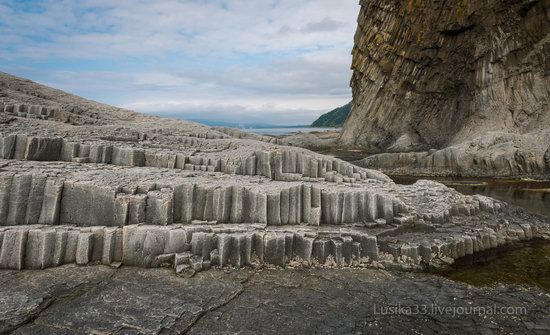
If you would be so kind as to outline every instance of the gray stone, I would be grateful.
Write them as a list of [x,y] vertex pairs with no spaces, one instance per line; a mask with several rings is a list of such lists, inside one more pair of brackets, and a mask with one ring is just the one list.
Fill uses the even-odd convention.
[[0,269],[14,269],[19,270],[23,269],[24,265],[24,259],[27,240],[28,230],[24,229],[14,229],[5,231],[3,235],[2,249],[0,253]]
[[56,231],[52,229],[47,230],[37,229],[32,229],[28,231],[25,255],[25,268],[30,269],[44,269],[53,266],[54,255],[56,242]]
[[286,250],[285,249],[285,234],[269,233],[264,236],[264,261],[268,264],[284,267],[286,262],[285,257]]
[[29,194],[32,182],[32,175],[27,174],[25,175],[17,175],[13,177],[12,182],[12,188],[9,200],[9,206],[7,220],[8,225],[20,225],[25,224]]
[[85,265],[92,261],[93,249],[94,237],[92,233],[81,233],[78,235],[78,239],[75,258],[76,264],[81,265]]

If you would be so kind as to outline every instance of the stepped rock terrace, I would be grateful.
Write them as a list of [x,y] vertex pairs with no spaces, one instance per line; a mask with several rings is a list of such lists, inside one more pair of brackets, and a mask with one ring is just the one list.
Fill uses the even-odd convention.
[[409,186],[395,184],[385,174],[303,149],[279,144],[275,138],[244,133],[236,129],[212,128],[189,122],[157,118],[98,104],[33,84],[41,93],[39,97],[22,93],[21,82],[10,81],[8,96],[0,106],[0,269],[42,269],[68,263],[120,265],[147,267],[173,267],[179,273],[189,275],[214,267],[276,266],[363,267],[415,270],[451,263],[454,259],[521,240],[550,237],[547,218],[530,214],[499,201],[481,196],[466,196],[435,182],[421,181]]
[[284,267],[288,265],[351,266],[380,266],[404,269],[418,269],[427,264],[457,258],[514,241],[548,236],[545,220],[534,216],[528,225],[511,214],[504,203],[481,196],[464,196],[440,184],[422,181],[408,187],[371,179],[346,183],[335,183],[324,181],[275,181],[262,176],[232,175],[217,172],[145,167],[130,167],[101,164],[1,160],[0,212],[1,238],[0,267],[13,269],[50,267],[68,263],[87,264],[93,263],[134,265],[144,267],[173,266],[180,272],[186,270],[198,271],[215,266],[256,266],[262,264]]

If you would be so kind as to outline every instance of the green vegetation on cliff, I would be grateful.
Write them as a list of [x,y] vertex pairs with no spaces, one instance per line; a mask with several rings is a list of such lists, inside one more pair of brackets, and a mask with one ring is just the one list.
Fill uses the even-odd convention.
[[344,123],[347,117],[351,110],[351,102],[343,106],[335,109],[321,116],[315,121],[312,123],[311,127],[341,127]]

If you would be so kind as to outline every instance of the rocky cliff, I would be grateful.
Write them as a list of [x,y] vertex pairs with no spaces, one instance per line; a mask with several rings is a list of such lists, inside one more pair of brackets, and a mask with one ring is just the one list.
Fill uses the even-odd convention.
[[362,0],[353,53],[353,75],[351,82],[354,97],[352,111],[345,124],[340,140],[343,145],[361,146],[372,152],[397,152],[439,149],[466,141],[490,131],[523,134],[550,127],[549,97],[550,89],[550,0],[466,0],[444,1],[418,0]]

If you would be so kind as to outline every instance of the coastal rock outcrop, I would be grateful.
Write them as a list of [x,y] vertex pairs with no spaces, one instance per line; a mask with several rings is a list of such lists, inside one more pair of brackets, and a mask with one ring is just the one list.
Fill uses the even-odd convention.
[[[55,100],[50,105],[46,99],[29,97],[23,102],[16,102],[22,95],[15,94],[1,103],[0,114],[11,120],[0,124],[0,269],[42,269],[67,264],[97,264],[148,267],[173,267],[176,272],[189,276],[212,267],[279,266],[301,266],[342,267],[363,266],[418,270],[516,241],[550,237],[549,219],[529,214],[496,200],[480,196],[465,196],[438,183],[423,181],[407,186],[394,184],[385,174],[303,149],[279,144],[272,139],[228,129],[214,129],[194,123],[147,116],[98,105],[100,112],[94,112],[94,102],[87,102],[87,109],[70,106],[77,98]],[[4,75],[5,84],[17,91],[19,81]],[[24,81],[25,86],[37,86],[37,92],[49,92],[47,88]],[[85,122],[75,122],[75,116],[86,115]]]
[[545,149],[550,141],[550,129],[522,135],[498,132],[485,135],[474,140],[451,146],[438,150],[433,150],[421,152],[385,153],[370,156],[354,163],[360,166],[378,169],[385,173],[392,175],[441,176],[472,177],[520,177],[527,176],[544,178],[550,174],[550,151]]
[[[339,140],[341,145],[362,147],[371,153],[401,153],[440,150],[473,140],[490,132],[508,133],[518,137],[531,134],[533,138],[550,127],[550,60],[550,0],[492,0],[482,1],[468,0],[456,2],[424,1],[362,0],[353,53],[353,75],[351,82],[353,93],[353,106]],[[545,152],[537,149],[529,153],[537,163],[542,160]],[[546,148],[550,145],[546,136],[538,136],[545,139]],[[482,158],[491,161],[491,153]],[[518,166],[511,170],[523,169]]]

